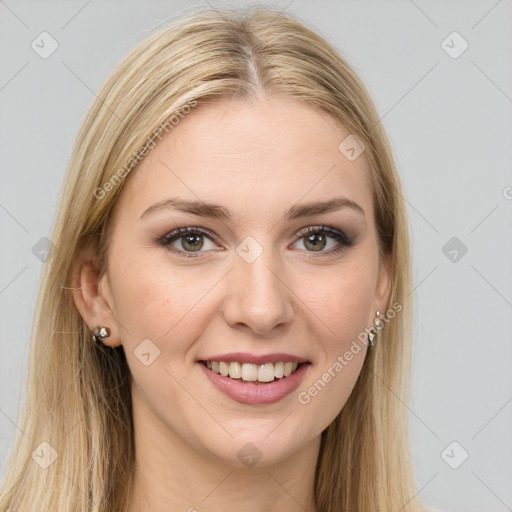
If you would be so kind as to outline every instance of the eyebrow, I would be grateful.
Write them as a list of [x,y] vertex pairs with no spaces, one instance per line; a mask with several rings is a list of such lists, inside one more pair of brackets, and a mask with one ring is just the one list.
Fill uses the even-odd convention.
[[[224,206],[198,201],[190,201],[177,198],[169,198],[152,205],[141,214],[141,219],[152,213],[165,209],[172,209],[199,216],[212,218],[224,221],[231,221],[231,213]],[[338,197],[329,200],[293,205],[285,214],[285,220],[293,220],[310,216],[337,211],[345,208],[349,208],[365,216],[364,210],[356,202],[344,197]]]

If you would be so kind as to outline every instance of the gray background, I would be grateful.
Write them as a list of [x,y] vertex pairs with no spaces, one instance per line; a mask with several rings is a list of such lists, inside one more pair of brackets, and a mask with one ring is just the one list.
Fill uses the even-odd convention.
[[[272,3],[300,15],[341,51],[362,78],[375,101],[391,139],[396,161],[404,184],[413,243],[415,320],[412,400],[403,406],[408,407],[418,494],[427,503],[448,512],[503,512],[512,510],[512,369],[512,263],[512,58],[512,1],[288,1]],[[167,18],[188,6],[186,2],[33,1],[0,0],[0,235],[2,242],[0,257],[0,464],[4,467],[8,447],[13,437],[24,383],[32,316],[43,264],[31,251],[41,238],[50,235],[64,175],[76,133],[95,92],[127,52]],[[60,46],[51,56],[43,60],[30,46],[43,30],[49,32]],[[455,30],[470,44],[458,58],[450,57],[441,44]],[[463,47],[452,35],[446,42],[454,53]],[[443,249],[451,237],[457,237],[456,245]],[[455,470],[462,460],[465,449],[470,456]],[[462,256],[461,243],[469,250]]]

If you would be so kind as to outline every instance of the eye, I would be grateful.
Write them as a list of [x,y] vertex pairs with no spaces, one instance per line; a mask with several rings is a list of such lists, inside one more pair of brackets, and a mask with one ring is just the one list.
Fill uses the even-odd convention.
[[[303,242],[303,245],[308,252],[316,252],[321,253],[322,256],[340,252],[341,250],[354,244],[353,238],[347,236],[344,232],[325,226],[311,226],[300,231],[296,236],[299,240]],[[334,244],[332,241],[329,245],[329,239],[334,240]],[[323,250],[327,247],[329,250]]]
[[[193,227],[186,227],[177,229],[165,235],[157,240],[158,244],[166,247],[173,252],[180,253],[181,256],[184,253],[205,252],[200,249],[215,249],[214,238],[209,232],[201,228]],[[194,254],[185,254],[186,257],[198,257]],[[205,241],[210,243],[214,247],[208,247],[208,243],[205,245]]]
[[[203,252],[210,250],[217,250],[218,246],[215,243],[216,237],[208,231],[198,227],[187,227],[177,229],[156,240],[158,244],[165,247],[170,251],[185,257],[197,257]],[[295,244],[302,240],[303,246],[307,252],[319,253],[319,256],[327,256],[341,251],[345,248],[354,245],[354,239],[348,236],[343,232],[336,229],[324,226],[311,226],[302,230],[294,236],[298,239]],[[309,257],[317,257],[317,255],[312,255]],[[209,248],[207,244],[211,244]]]

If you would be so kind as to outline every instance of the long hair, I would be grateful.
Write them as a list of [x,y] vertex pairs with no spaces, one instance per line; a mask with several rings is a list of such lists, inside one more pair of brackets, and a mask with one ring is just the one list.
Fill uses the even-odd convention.
[[109,77],[88,112],[75,143],[52,236],[55,249],[46,262],[31,337],[26,394],[18,423],[21,431],[11,450],[0,498],[0,512],[127,511],[132,484],[135,457],[129,370],[122,346],[110,350],[91,343],[90,333],[75,305],[71,290],[77,286],[76,269],[83,250],[91,250],[98,256],[99,266],[104,271],[109,247],[110,214],[124,182],[152,141],[169,129],[169,120],[193,106],[233,97],[247,100],[262,95],[299,99],[321,108],[336,122],[342,124],[364,144],[373,190],[375,220],[381,255],[391,253],[393,266],[390,304],[401,304],[402,310],[379,334],[379,342],[368,352],[352,394],[334,421],[322,433],[315,477],[316,512],[362,512],[389,511],[418,512],[422,507],[417,500],[409,450],[406,403],[409,394],[411,335],[411,280],[408,228],[400,181],[394,165],[391,149],[373,103],[357,75],[331,45],[297,17],[260,6],[242,9],[199,9],[158,30],[136,47]]

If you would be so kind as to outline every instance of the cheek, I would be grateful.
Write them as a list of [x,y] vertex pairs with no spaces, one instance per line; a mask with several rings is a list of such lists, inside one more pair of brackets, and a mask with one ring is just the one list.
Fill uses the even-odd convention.
[[373,316],[372,305],[374,300],[377,272],[377,265],[373,263],[371,258],[361,257],[350,260],[350,264],[333,267],[323,275],[316,274],[305,280],[301,280],[300,293],[304,300],[328,329],[329,335],[326,339],[333,348],[337,348],[357,335],[372,322]]
[[113,282],[117,283],[114,289],[117,319],[126,330],[121,330],[123,343],[131,345],[145,338],[151,338],[159,347],[166,339],[175,338],[174,334],[179,330],[180,335],[192,334],[197,328],[197,322],[192,322],[191,317],[197,319],[197,314],[211,289],[219,279],[215,274],[190,267],[186,268],[172,263],[160,254],[155,258],[141,252],[138,258],[136,250],[128,259],[124,259],[112,272]]
[[118,323],[123,326],[120,330],[125,354],[138,392],[143,394],[147,402],[152,404],[153,411],[160,414],[159,400],[173,404],[173,408],[187,407],[188,395],[181,392],[180,382],[188,378],[184,363],[189,363],[187,356],[209,321],[212,310],[206,311],[210,295],[220,277],[214,272],[200,271],[191,267],[185,268],[170,262],[165,257],[153,258],[146,254],[138,259],[135,252],[130,259],[123,262],[113,272],[113,279],[116,283],[115,294],[116,312]]
[[[370,327],[374,313],[372,309],[377,272],[371,258],[362,257],[343,268],[329,274],[329,279],[315,280],[311,279],[304,283],[304,289],[316,289],[315,295],[309,294],[308,306],[316,314],[319,331],[327,335],[316,335],[316,352],[318,359],[318,364],[311,368],[310,376],[297,393],[297,401],[306,410],[310,409],[317,419],[315,425],[326,426],[336,417],[347,401],[360,374],[367,351],[367,346],[364,342],[365,328]],[[317,283],[316,288],[312,288],[313,282]]]
[[319,319],[319,332],[326,333],[325,336],[316,336],[317,348],[322,355],[320,370],[325,371],[326,368],[330,367],[342,356],[353,347],[354,343],[360,347],[352,349],[358,352],[357,356],[352,357],[356,364],[350,364],[351,368],[343,373],[348,379],[351,374],[355,379],[358,373],[357,368],[361,366],[367,346],[358,337],[370,326],[369,315],[372,319],[372,308],[374,283],[367,275],[354,272],[348,275],[333,276],[330,283],[318,297],[314,304],[308,304]]

